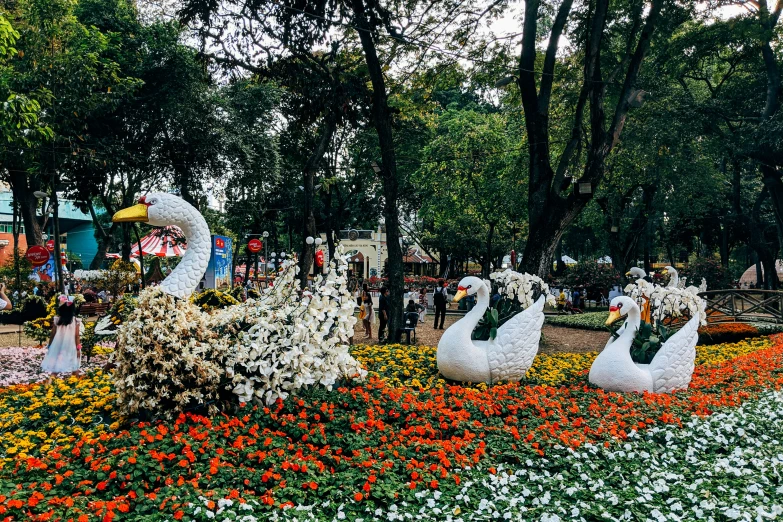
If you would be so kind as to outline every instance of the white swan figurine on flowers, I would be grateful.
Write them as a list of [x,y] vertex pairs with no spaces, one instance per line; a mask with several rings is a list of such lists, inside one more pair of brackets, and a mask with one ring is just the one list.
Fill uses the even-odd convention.
[[679,288],[679,276],[677,271],[674,267],[670,266],[666,266],[663,271],[661,275],[669,275],[669,279],[667,287],[675,288]]
[[181,261],[176,267],[164,280],[160,286],[163,291],[178,298],[188,298],[195,291],[207,268],[211,254],[211,237],[209,228],[204,218],[197,209],[179,197],[163,193],[153,193],[139,199],[138,205],[118,211],[113,217],[113,222],[142,222],[158,227],[174,225],[180,228],[187,239],[188,247]]
[[494,383],[502,381],[519,381],[531,366],[537,352],[544,318],[543,309],[546,299],[542,294],[536,302],[499,327],[495,339],[487,341],[476,341],[471,338],[473,331],[483,316],[489,305],[489,288],[483,280],[476,277],[466,277],[460,281],[457,293],[454,298],[455,302],[468,295],[477,295],[477,305],[461,319],[446,330],[440,340],[437,350],[437,361],[439,372],[446,378],[458,381]]
[[642,269],[638,267],[631,267],[627,273],[626,271],[626,276],[631,277],[635,277],[638,279],[643,279],[647,277],[647,273]]
[[301,292],[294,263],[288,262],[277,276],[273,287],[264,290],[260,297],[207,314],[187,299],[196,289],[207,267],[211,248],[210,231],[198,210],[180,198],[171,194],[153,193],[142,199],[138,205],[118,212],[113,219],[119,222],[143,221],[158,226],[175,225],[181,228],[188,242],[188,250],[176,269],[157,287],[146,288],[139,295],[138,304],[119,328],[115,362],[114,382],[121,411],[126,415],[148,412],[169,416],[191,408],[204,407],[213,412],[230,400],[271,404],[305,386],[318,385],[331,388],[337,381],[367,374],[350,354],[349,346],[356,320],[353,312],[355,303],[348,289],[347,261],[339,248],[326,274],[317,276],[309,289]]
[[610,338],[604,349],[596,358],[591,367],[588,378],[590,383],[607,391],[668,393],[688,387],[694,370],[700,318],[697,313],[684,326],[663,344],[649,365],[635,363],[631,357],[630,350],[641,321],[641,312],[635,301],[628,296],[619,296],[611,301],[610,314],[606,324],[610,324],[624,316],[628,317],[619,331],[619,338]]

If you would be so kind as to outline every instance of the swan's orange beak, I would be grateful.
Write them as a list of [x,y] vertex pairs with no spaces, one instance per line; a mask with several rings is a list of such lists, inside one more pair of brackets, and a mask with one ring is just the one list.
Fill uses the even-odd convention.
[[463,298],[467,295],[467,293],[466,289],[462,287],[458,287],[458,291],[455,295],[453,299],[453,302],[457,302]]
[[123,209],[114,214],[112,218],[113,222],[148,222],[148,205],[144,204],[139,204],[134,206]]
[[611,306],[609,316],[605,324],[608,326],[612,324],[621,318],[620,310],[619,307],[613,306]]

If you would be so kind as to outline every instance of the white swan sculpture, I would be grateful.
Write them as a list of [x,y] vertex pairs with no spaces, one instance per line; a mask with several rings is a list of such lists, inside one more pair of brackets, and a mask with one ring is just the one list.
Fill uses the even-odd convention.
[[688,387],[695,367],[696,345],[698,340],[699,316],[694,316],[660,348],[649,365],[636,363],[631,359],[630,350],[641,321],[641,312],[635,301],[624,295],[611,300],[610,314],[606,324],[611,324],[623,316],[627,316],[625,323],[618,332],[620,337],[610,339],[604,349],[596,358],[591,367],[589,374],[589,382],[607,391],[668,393]]
[[644,279],[647,275],[647,273],[642,269],[638,267],[633,267],[629,269],[629,270],[626,274],[626,276],[631,277],[635,277],[638,279]]
[[184,409],[205,406],[212,412],[230,396],[240,402],[272,403],[305,386],[318,385],[330,388],[339,380],[367,374],[349,352],[349,340],[355,330],[354,301],[348,289],[347,260],[337,253],[328,273],[318,276],[310,289],[300,293],[295,264],[289,263],[276,279],[274,287],[267,288],[259,298],[206,314],[187,299],[196,289],[207,267],[211,248],[209,229],[199,211],[177,196],[155,193],[143,198],[137,206],[117,212],[113,219],[119,222],[143,221],[157,226],[175,225],[181,228],[188,241],[188,250],[176,269],[158,286],[140,292],[138,305],[119,328],[114,381],[122,411],[129,415],[144,410],[168,416]]
[[677,270],[671,266],[666,266],[662,273],[664,276],[668,274],[669,278],[668,284],[666,286],[671,288],[675,288],[679,287],[679,278]]
[[164,280],[160,286],[163,291],[178,298],[188,298],[195,291],[207,268],[211,253],[211,237],[209,227],[199,211],[184,200],[171,194],[153,193],[139,199],[138,205],[118,211],[113,217],[113,222],[144,222],[154,226],[174,225],[180,228],[187,239],[188,245],[187,251],[178,265]]
[[483,280],[476,277],[466,277],[460,281],[457,293],[454,298],[455,302],[468,295],[477,295],[477,305],[461,319],[446,330],[440,340],[437,350],[437,363],[439,371],[446,378],[457,381],[496,383],[502,381],[519,381],[531,366],[537,353],[544,317],[543,310],[546,299],[543,295],[531,306],[518,314],[498,328],[496,339],[487,341],[474,341],[470,336],[489,306],[489,289]]

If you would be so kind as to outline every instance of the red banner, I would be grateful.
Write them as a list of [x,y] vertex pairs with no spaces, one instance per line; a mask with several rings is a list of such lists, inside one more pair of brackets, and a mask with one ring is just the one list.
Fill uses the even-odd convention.
[[33,266],[37,267],[45,265],[50,259],[50,254],[48,250],[44,247],[35,245],[29,248],[26,253],[26,258],[30,261]]
[[261,251],[263,247],[263,245],[261,241],[257,239],[251,239],[248,243],[247,247],[249,251],[253,253],[257,253]]

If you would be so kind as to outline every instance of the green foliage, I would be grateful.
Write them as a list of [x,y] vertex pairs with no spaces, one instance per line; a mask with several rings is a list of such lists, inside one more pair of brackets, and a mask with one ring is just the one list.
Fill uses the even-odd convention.
[[85,322],[82,329],[80,339],[82,346],[82,354],[86,357],[88,364],[92,356],[95,346],[100,339],[100,337],[95,334],[95,330],[96,322]]
[[566,274],[562,279],[562,284],[570,288],[581,287],[591,290],[605,291],[610,289],[614,286],[623,284],[620,274],[610,264],[601,264],[594,261],[582,261],[573,266],[567,268]]
[[103,275],[100,280],[96,282],[96,286],[104,289],[116,298],[125,293],[128,289],[128,285],[135,284],[138,280],[138,275],[134,264],[118,259],[108,268],[104,270]]
[[[507,247],[496,240],[501,233],[508,230],[508,223],[512,215],[517,223],[525,219],[525,180],[519,176],[518,165],[521,159],[519,153],[515,152],[514,133],[511,121],[502,114],[485,113],[472,109],[449,108],[434,119],[435,134],[422,151],[422,157],[442,159],[424,163],[412,177],[412,182],[421,206],[419,214],[422,242],[434,250],[451,253],[461,258],[473,257],[480,260],[485,266],[506,251]],[[494,249],[487,251],[487,243],[493,240]]]
[[[31,293],[36,283],[30,279],[32,272],[32,265],[20,252],[20,256],[10,256],[0,267],[0,281],[5,282],[7,286],[7,293],[19,292],[20,294],[24,292]],[[17,274],[20,276],[17,285]]]
[[[631,357],[633,361],[639,364],[649,364],[661,347],[671,336],[674,332],[664,326],[659,324],[655,330],[649,323],[642,321],[633,340],[630,350]],[[617,331],[623,322],[618,320],[615,324],[607,328],[611,332],[614,339],[619,337]]]
[[45,301],[42,297],[33,295],[27,295],[27,296],[14,302],[11,310],[0,311],[0,324],[8,324],[21,325],[28,321],[32,321],[47,316],[47,306]]
[[500,319],[499,310],[495,308],[488,308],[480,322],[474,330],[472,334],[472,340],[494,340],[497,335],[497,329],[500,325]]

